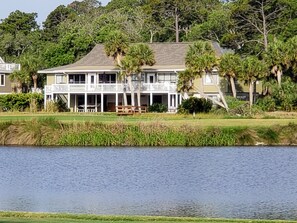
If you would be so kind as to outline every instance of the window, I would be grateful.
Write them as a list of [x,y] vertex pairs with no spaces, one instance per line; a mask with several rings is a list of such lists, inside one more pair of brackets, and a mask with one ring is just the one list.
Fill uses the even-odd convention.
[[176,83],[177,77],[178,76],[174,73],[159,73],[158,76],[158,82],[160,83],[167,82],[172,83]]
[[61,74],[57,74],[56,77],[56,84],[65,84],[66,82],[66,80],[65,75]]
[[86,76],[85,74],[73,74],[69,75],[69,83],[72,84],[85,84],[85,80]]
[[116,83],[116,74],[99,74],[99,83]]
[[5,74],[0,74],[0,86],[5,86]]
[[203,76],[204,84],[205,85],[214,85],[218,84],[218,76],[217,72],[212,72],[214,73],[207,73]]

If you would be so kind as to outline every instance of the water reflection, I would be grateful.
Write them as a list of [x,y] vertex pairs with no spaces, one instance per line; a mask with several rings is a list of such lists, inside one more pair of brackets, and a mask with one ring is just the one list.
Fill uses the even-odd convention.
[[0,148],[0,210],[46,212],[62,212],[108,214],[186,216],[238,218],[297,219],[297,161],[297,150],[293,148],[269,148],[265,147],[257,148],[178,148],[158,149],[140,148],[122,149],[50,148],[4,148]]

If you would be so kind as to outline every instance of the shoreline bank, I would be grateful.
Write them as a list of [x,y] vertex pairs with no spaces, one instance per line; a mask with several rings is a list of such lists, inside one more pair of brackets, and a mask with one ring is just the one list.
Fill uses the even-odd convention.
[[67,123],[56,120],[52,118],[46,118],[44,119],[38,119],[27,121],[14,121],[0,122],[0,127],[1,145],[6,146],[125,146],[154,147],[158,146],[162,147],[169,146],[195,147],[210,146],[253,146],[257,145],[280,146],[286,146],[297,145],[297,124],[291,123],[284,125],[258,126],[226,126],[208,127],[181,125],[164,124],[157,122],[146,123],[138,122],[128,124],[123,122],[106,123],[94,122],[77,122]]
[[144,216],[104,216],[88,214],[77,214],[55,213],[43,213],[21,212],[8,212],[0,211],[0,221],[7,222],[22,222],[27,223],[36,222],[40,221],[45,223],[49,222],[53,223],[58,222],[62,223],[77,222],[87,223],[88,222],[98,223],[119,222],[123,223],[134,222],[140,222],[144,223],[155,222],[159,223],[180,222],[188,223],[192,222],[203,223],[233,223],[231,222],[238,223],[297,223],[297,221],[291,220],[276,220],[254,219],[231,219],[209,218],[183,217]]

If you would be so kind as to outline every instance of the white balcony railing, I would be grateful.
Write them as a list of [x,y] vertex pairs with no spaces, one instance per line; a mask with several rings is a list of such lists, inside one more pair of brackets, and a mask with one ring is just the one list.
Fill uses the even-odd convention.
[[[46,94],[55,93],[122,93],[123,91],[123,85],[121,84],[55,84],[51,85],[46,85],[45,88],[45,92]],[[168,83],[156,83],[150,84],[146,83],[142,83],[141,88],[141,92],[146,93],[154,92],[167,93],[175,93],[177,88],[176,84]],[[136,91],[138,90],[138,86],[136,83],[134,86],[134,90]],[[130,88],[126,85],[126,91],[130,93]]]
[[12,72],[16,70],[20,70],[20,64],[16,64],[12,63],[11,64],[7,63],[0,63],[0,71],[5,71]]

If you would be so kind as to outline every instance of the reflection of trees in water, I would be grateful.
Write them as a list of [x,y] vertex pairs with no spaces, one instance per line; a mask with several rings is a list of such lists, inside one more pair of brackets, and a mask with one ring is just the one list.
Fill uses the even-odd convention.
[[146,214],[153,215],[167,216],[178,217],[207,217],[211,216],[214,217],[218,217],[216,214],[215,210],[213,205],[209,204],[200,204],[193,202],[188,202],[182,203],[180,202],[176,203],[170,202],[166,202],[161,204],[158,203],[158,207],[154,207],[158,210],[152,210],[148,212],[151,212]]
[[260,219],[278,219],[287,220],[292,219],[290,220],[296,219],[297,213],[297,208],[295,208],[295,204],[292,202],[284,202],[282,203],[273,204],[269,203],[259,203],[255,205],[254,210],[254,214],[249,218]]
[[294,209],[294,204],[289,202],[281,204],[276,204],[263,202],[255,203],[230,204],[218,203],[210,203],[204,204],[192,202],[180,202],[176,203],[172,202],[163,202],[162,204],[158,203],[146,204],[146,213],[141,213],[143,214],[163,216],[180,217],[190,217],[213,218],[231,218],[254,219],[280,219],[285,220],[292,219],[296,219],[297,213],[297,208]]

